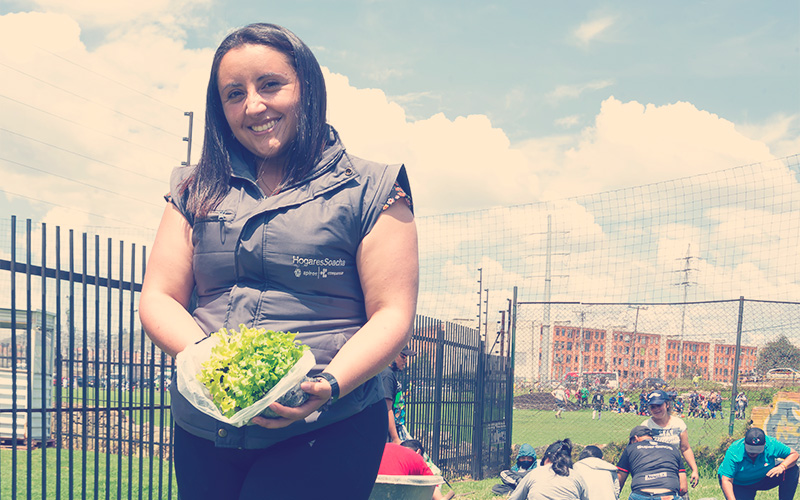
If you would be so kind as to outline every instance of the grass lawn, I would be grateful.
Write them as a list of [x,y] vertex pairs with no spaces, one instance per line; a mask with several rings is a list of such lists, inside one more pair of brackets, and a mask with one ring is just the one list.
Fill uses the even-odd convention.
[[[639,415],[604,412],[600,420],[592,420],[592,410],[564,411],[562,419],[556,419],[553,411],[533,410],[518,410],[514,410],[513,444],[529,443],[535,447],[545,446],[559,439],[570,438],[574,443],[582,445],[597,444],[601,445],[613,442],[622,443],[627,442],[629,430],[647,418]],[[687,424],[690,442],[693,447],[700,445],[716,446],[722,438],[728,435],[729,421],[726,414],[725,419],[706,420],[694,418],[683,418]],[[466,498],[478,500],[502,499],[491,492],[492,486],[499,483],[499,477],[494,477],[479,481],[468,480],[450,481],[457,498]],[[701,470],[701,481],[698,487],[690,490],[691,499],[724,499],[714,474]],[[758,500],[777,500],[777,490],[759,493]],[[734,435],[742,432],[745,426],[745,420],[736,420],[734,424]],[[626,499],[630,492],[630,479],[622,491],[621,498]],[[445,484],[441,490],[445,493],[451,489]]]
[[[60,470],[57,475],[56,449],[49,447],[46,451],[46,475],[42,475],[42,450],[33,450],[31,456],[31,470],[28,474],[26,450],[16,452],[16,498],[57,498],[56,493],[56,477],[60,479],[61,497],[69,497],[70,489],[76,497],[105,498],[107,489],[111,498],[139,498],[167,498],[167,487],[169,479],[169,462],[155,459],[134,457],[129,461],[126,456],[110,455],[107,463],[105,454],[86,453],[85,460],[81,450],[74,450],[71,463],[68,450],[61,450]],[[601,420],[592,420],[592,410],[569,411],[563,413],[563,419],[556,419],[552,411],[530,410],[514,410],[513,444],[528,443],[536,447],[545,446],[558,439],[569,438],[579,445],[617,443],[626,442],[629,430],[643,421],[645,416],[604,412]],[[709,420],[686,418],[692,447],[703,444],[714,447],[722,437],[727,436],[729,419]],[[491,492],[491,487],[500,482],[497,476],[480,481],[458,480],[450,482],[457,498],[484,500],[500,499]],[[0,498],[15,498],[12,492],[12,451],[5,449],[0,451]],[[693,500],[706,499],[724,500],[716,478],[703,470],[700,487],[689,491]],[[150,400],[149,391],[124,393],[122,404],[138,407]],[[138,422],[150,419],[149,408],[144,411],[135,410],[131,413]],[[759,493],[758,500],[777,500],[777,490]],[[742,432],[746,421],[735,421],[734,434]],[[103,403],[108,395],[101,389],[97,396]],[[628,482],[620,498],[626,499],[630,491]],[[93,402],[96,394],[92,388],[86,400]],[[178,498],[172,474],[172,498]],[[155,402],[160,405],[161,393],[155,392]],[[446,494],[452,488],[445,484],[441,490]],[[110,396],[116,403],[118,393],[114,391]],[[27,483],[30,475],[30,491]],[[159,466],[162,475],[159,480]],[[46,489],[43,495],[43,481]],[[159,483],[162,491],[159,497]],[[168,394],[164,395],[168,404]]]
[[[546,446],[559,439],[569,438],[574,442],[582,445],[597,444],[604,444],[612,442],[626,442],[631,428],[642,423],[648,417],[632,414],[622,414],[603,412],[601,420],[592,420],[592,410],[566,411],[562,413],[563,418],[557,420],[553,411],[531,410],[514,410],[513,433],[512,444],[528,443],[535,447]],[[711,446],[716,445],[721,437],[728,435],[729,421],[725,419],[714,419],[684,418],[688,428],[690,443],[693,447],[702,444]],[[743,430],[746,420],[736,420],[734,424],[734,435]]]
[[87,387],[79,387],[77,388],[61,388],[62,394],[62,403],[67,406],[70,401],[70,391],[72,391],[72,401],[75,406],[119,407],[132,408],[125,412],[132,417],[133,422],[139,425],[152,421],[157,427],[162,421],[162,411],[164,425],[169,425],[170,419],[169,410],[163,410],[153,407],[162,406],[169,406],[171,401],[169,392],[150,388],[127,390]]
[[[172,479],[171,498],[177,498],[177,491],[174,481],[174,472],[170,477],[170,463],[157,458],[120,456],[89,452],[84,455],[81,450],[73,450],[71,461],[68,450],[61,450],[60,468],[57,463],[57,448],[46,448],[45,454],[46,460],[45,473],[42,472],[43,449],[33,450],[30,455],[31,467],[29,472],[27,450],[16,450],[16,475],[13,474],[13,449],[0,449],[0,499],[23,498],[33,499],[42,498],[71,498],[70,491],[75,498],[105,498],[108,490],[110,499],[140,498],[167,499],[169,479]],[[60,487],[60,495],[56,494],[57,480]],[[12,486],[16,482],[16,491],[12,493]]]
[[[480,481],[474,481],[468,480],[456,482],[451,482],[453,489],[456,493],[456,498],[461,498],[473,500],[488,500],[501,499],[506,497],[494,495],[491,490],[492,486],[499,483],[499,478],[493,478]],[[707,479],[703,478],[697,488],[690,488],[689,495],[694,500],[724,500],[724,495],[719,487],[716,479]],[[761,492],[756,496],[757,500],[778,500],[777,488],[769,491]],[[620,497],[622,499],[627,499],[630,493],[630,478],[622,491]],[[449,492],[450,488],[445,484],[442,488],[443,493]]]

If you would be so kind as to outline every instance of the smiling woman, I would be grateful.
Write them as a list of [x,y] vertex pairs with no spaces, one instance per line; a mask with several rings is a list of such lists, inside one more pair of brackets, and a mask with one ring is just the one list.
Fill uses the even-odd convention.
[[686,423],[676,415],[672,415],[670,405],[670,397],[665,391],[658,389],[653,391],[648,395],[647,400],[651,416],[641,424],[650,429],[654,440],[671,445],[680,451],[691,470],[689,482],[693,488],[699,484],[699,472],[692,448],[689,443],[688,432]]
[[287,151],[296,136],[300,102],[300,89],[296,73],[284,54],[268,46],[248,44],[231,50],[222,59],[219,67],[218,86],[225,116],[235,138],[259,160],[257,177],[260,185],[267,195],[275,194],[283,177],[283,171]]
[[[334,490],[351,499],[367,499],[375,481],[387,431],[386,409],[377,375],[407,344],[415,313],[418,282],[417,240],[405,167],[381,164],[350,156],[335,131],[326,121],[326,90],[320,66],[306,45],[287,29],[269,24],[253,24],[235,31],[223,40],[214,57],[207,90],[205,139],[199,165],[176,168],[171,178],[169,199],[149,260],[139,306],[142,323],[153,342],[174,357],[221,328],[236,326],[295,333],[295,340],[309,347],[317,363],[301,387],[309,396],[301,406],[269,405],[277,418],[254,417],[246,426],[234,427],[205,414],[193,406],[174,383],[171,387],[175,434],[175,468],[181,499],[325,498]],[[313,482],[286,480],[315,463]]]

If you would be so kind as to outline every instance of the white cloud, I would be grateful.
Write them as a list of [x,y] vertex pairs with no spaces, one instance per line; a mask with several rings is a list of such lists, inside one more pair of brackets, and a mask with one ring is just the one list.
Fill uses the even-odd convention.
[[424,99],[430,99],[434,98],[438,99],[438,96],[436,96],[431,92],[425,91],[423,92],[416,92],[408,93],[400,95],[393,95],[390,100],[394,102],[402,104],[413,103],[418,102]]
[[531,201],[537,187],[535,178],[519,152],[512,148],[509,140],[502,130],[494,128],[486,116],[478,115],[448,119],[441,113],[422,120],[410,121],[401,106],[389,100],[382,90],[374,89],[359,89],[352,87],[346,77],[325,71],[329,97],[329,120],[339,131],[345,144],[352,153],[365,158],[388,162],[401,162],[407,165],[417,206],[421,214],[461,211],[482,207]]
[[600,18],[582,23],[579,27],[574,30],[573,34],[582,44],[587,44],[599,36],[615,23],[615,17],[611,16],[606,16]]
[[614,80],[599,80],[576,85],[560,85],[546,95],[551,100],[556,101],[567,98],[576,98],[585,92],[588,91],[600,90],[614,85]]
[[185,21],[190,20],[196,11],[204,12],[213,0],[139,0],[135,1],[119,0],[107,0],[100,2],[93,0],[34,0],[33,4],[46,11],[66,14],[86,27],[108,27],[116,29],[135,24],[157,23],[163,27],[174,27],[178,25],[177,20]]
[[573,127],[578,124],[579,124],[580,120],[580,115],[569,115],[571,116],[566,116],[558,119],[553,123],[560,128],[569,128]]
[[782,157],[797,154],[800,150],[800,114],[778,114],[771,117],[763,123],[757,124],[736,124],[736,129],[746,136],[765,143],[769,146],[770,150],[775,156]]
[[377,69],[369,73],[369,77],[374,81],[379,82],[385,82],[393,78],[401,77],[403,73],[399,69],[393,68],[383,68],[381,69]]
[[24,13],[0,16],[0,57],[13,77],[0,80],[0,129],[0,144],[5,160],[0,163],[9,190],[23,196],[57,204],[65,208],[42,204],[47,219],[77,228],[87,224],[119,225],[127,221],[144,228],[155,228],[163,206],[163,198],[170,169],[186,158],[186,143],[181,140],[188,132],[183,110],[197,110],[195,124],[202,127],[202,107],[205,79],[212,52],[187,50],[182,43],[149,27],[130,31],[91,52],[80,42],[80,26],[68,16],[57,14]]
[[[592,127],[583,130],[579,142],[571,148],[549,153],[544,159],[551,162],[555,161],[558,167],[544,173],[540,179],[546,198],[553,199],[596,193],[628,186],[642,185],[729,168],[740,165],[769,160],[774,158],[765,144],[747,137],[736,130],[733,123],[683,102],[659,106],[651,104],[643,105],[635,101],[624,103],[611,97],[604,101]],[[530,165],[541,165],[540,140],[521,144],[520,149],[525,152]]]

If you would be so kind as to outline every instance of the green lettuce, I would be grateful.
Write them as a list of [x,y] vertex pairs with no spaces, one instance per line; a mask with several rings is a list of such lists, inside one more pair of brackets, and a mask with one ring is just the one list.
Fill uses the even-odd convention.
[[229,418],[242,409],[252,405],[265,396],[294,365],[310,347],[294,341],[296,334],[261,329],[249,328],[242,324],[237,331],[223,328],[210,336],[219,338],[217,345],[212,348],[210,358],[202,364],[202,368],[198,378],[210,391],[213,401],[223,414]]

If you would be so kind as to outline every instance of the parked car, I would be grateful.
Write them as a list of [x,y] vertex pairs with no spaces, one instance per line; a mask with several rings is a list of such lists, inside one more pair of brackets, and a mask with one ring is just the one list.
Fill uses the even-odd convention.
[[740,382],[757,382],[761,380],[761,378],[757,372],[753,371],[746,372],[740,373],[739,378]]
[[788,367],[782,368],[774,368],[767,371],[765,378],[771,381],[792,381],[792,382],[800,380],[800,372]]
[[667,382],[663,379],[658,377],[650,377],[643,379],[639,386],[640,387],[646,389],[660,389],[667,386]]

